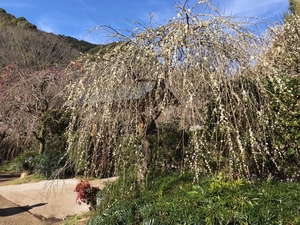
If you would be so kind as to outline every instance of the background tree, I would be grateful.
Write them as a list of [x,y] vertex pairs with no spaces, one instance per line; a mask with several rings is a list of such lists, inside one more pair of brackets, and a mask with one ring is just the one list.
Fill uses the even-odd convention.
[[7,13],[4,9],[0,8],[0,28],[8,26],[12,26],[21,28],[36,29],[37,27],[29,22],[23,17],[16,18],[16,17],[11,14]]
[[69,61],[76,59],[79,55],[79,51],[72,47],[66,40],[61,37],[51,34],[36,30],[25,29],[10,27],[5,28],[1,29],[0,40],[0,65],[2,66],[15,64],[20,68],[28,68],[37,70],[44,69],[50,66],[57,65],[65,65],[69,63]]
[[[273,113],[270,117],[273,121],[273,125],[269,136],[274,139],[272,145],[273,150],[280,152],[283,159],[280,163],[281,172],[287,176],[298,176],[297,169],[299,167],[300,147],[300,122],[300,91],[299,87],[300,81],[300,50],[299,46],[300,32],[300,13],[294,13],[285,19],[285,23],[281,26],[276,26],[269,30],[270,46],[261,60],[259,67],[261,66],[265,74],[269,74],[266,83],[272,102],[271,108]],[[294,3],[290,6],[296,7],[299,1],[293,1]]]
[[30,148],[34,147],[31,139],[31,135],[34,135],[35,139],[40,143],[39,153],[43,154],[45,150],[46,134],[46,122],[44,116],[47,113],[53,110],[58,110],[62,102],[56,96],[64,84],[64,79],[61,70],[53,67],[40,71],[36,71],[21,69],[15,66],[4,67],[5,71],[2,75],[0,91],[1,95],[0,101],[1,105],[0,113],[7,127],[6,136],[11,142],[15,142]]
[[300,13],[300,1],[298,0],[289,0],[289,12],[292,14],[299,15]]
[[1,101],[0,114],[5,125],[1,132],[2,138],[0,145],[2,154],[11,157],[24,148],[28,148],[32,147],[32,136],[40,143],[40,153],[43,153],[45,148],[45,141],[44,116],[47,112],[60,109],[61,103],[58,99],[54,100],[55,95],[61,90],[62,86],[66,83],[68,78],[63,76],[63,71],[68,65],[70,60],[75,59],[79,56],[79,52],[70,45],[66,40],[61,37],[35,30],[8,27],[1,29],[0,38],[0,103]]

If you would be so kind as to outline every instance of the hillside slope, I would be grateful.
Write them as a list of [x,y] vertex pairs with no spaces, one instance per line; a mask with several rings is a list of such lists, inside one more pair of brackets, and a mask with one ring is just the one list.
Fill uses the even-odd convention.
[[[27,21],[27,19],[23,17],[19,17],[17,18],[13,15],[8,13],[5,9],[1,8],[0,9],[0,29],[8,28],[6,27],[21,29],[19,28],[33,30],[45,33],[51,35],[55,35],[55,34],[46,33],[46,32],[38,30],[36,25],[33,24]],[[63,39],[68,43],[74,48],[83,53],[84,53],[88,51],[93,48],[98,46],[97,44],[93,44],[88,42],[71,37],[62,35],[56,35],[58,37]]]

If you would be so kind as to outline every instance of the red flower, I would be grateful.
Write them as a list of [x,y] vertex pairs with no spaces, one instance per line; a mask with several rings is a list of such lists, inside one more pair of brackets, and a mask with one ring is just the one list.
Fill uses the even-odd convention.
[[76,187],[74,191],[77,192],[76,203],[80,204],[83,203],[90,204],[90,210],[95,209],[96,205],[96,201],[97,193],[99,190],[99,188],[97,187],[92,187],[88,181],[84,180],[80,180]]

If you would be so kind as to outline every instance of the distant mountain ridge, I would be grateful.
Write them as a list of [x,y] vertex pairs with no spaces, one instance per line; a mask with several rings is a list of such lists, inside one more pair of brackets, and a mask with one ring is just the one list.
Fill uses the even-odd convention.
[[[14,15],[7,13],[5,9],[1,8],[0,9],[0,30],[7,27],[23,28],[26,29],[37,30],[37,31],[46,33],[48,33],[37,29],[37,26],[27,21],[28,20],[24,17],[20,17],[16,18]],[[92,49],[99,46],[100,45],[90,43],[86,41],[76,39],[76,38],[68,36],[61,35],[55,35],[57,36],[62,38],[72,45],[72,47],[83,53],[87,52]],[[54,35],[56,34],[50,34],[49,32],[49,35]]]
[[37,27],[33,24],[27,21],[26,18],[22,17],[17,18],[13,15],[8,13],[2,8],[0,8],[0,28],[2,28],[8,26],[22,27],[24,28],[37,29]]

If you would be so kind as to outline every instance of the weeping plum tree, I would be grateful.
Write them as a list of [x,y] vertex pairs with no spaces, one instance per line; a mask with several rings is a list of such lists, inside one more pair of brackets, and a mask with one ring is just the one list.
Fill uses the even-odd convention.
[[[163,161],[168,159],[157,160],[151,144],[147,140],[147,132],[152,122],[156,123],[157,137],[160,133],[158,119],[164,115],[163,123],[181,124],[177,128],[189,131],[189,145],[184,147],[180,141],[177,146],[182,146],[184,156],[182,167],[198,173],[207,174],[222,171],[233,177],[250,177],[252,173],[263,177],[280,170],[278,162],[282,159],[280,152],[269,147],[272,141],[269,134],[273,124],[269,117],[272,113],[270,98],[264,81],[270,74],[265,72],[262,66],[258,71],[257,63],[263,53],[270,45],[246,29],[247,25],[237,19],[220,15],[209,2],[201,1],[190,7],[187,0],[184,4],[174,6],[178,11],[178,16],[162,26],[154,27],[141,25],[132,35],[125,36],[112,29],[113,35],[122,37],[121,43],[104,55],[99,55],[87,61],[84,67],[84,74],[79,80],[68,87],[67,105],[72,115],[68,133],[68,153],[78,172],[103,176],[108,176],[114,172],[119,174],[128,167],[136,171],[138,181],[144,181],[151,166],[162,167],[157,161]],[[210,13],[198,13],[206,8],[210,8]]]

